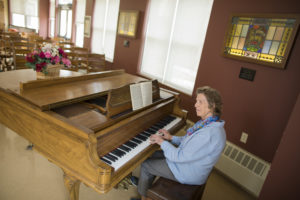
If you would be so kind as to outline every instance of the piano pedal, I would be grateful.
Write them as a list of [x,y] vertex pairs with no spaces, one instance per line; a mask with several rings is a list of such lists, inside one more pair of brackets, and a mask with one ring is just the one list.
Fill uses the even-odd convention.
[[127,191],[131,185],[132,186],[133,186],[132,181],[130,179],[131,176],[128,176],[126,177],[119,182],[117,186],[117,189],[122,189]]
[[135,186],[136,188],[138,185],[138,179],[139,181],[138,177],[132,175],[130,178],[131,185]]
[[122,189],[127,191],[128,189],[128,185],[122,180],[118,185],[117,189]]
[[124,181],[127,185],[132,186],[133,185],[129,177],[125,177],[127,178],[124,178]]
[[34,144],[30,143],[32,144],[29,144],[26,148],[26,150],[33,150]]

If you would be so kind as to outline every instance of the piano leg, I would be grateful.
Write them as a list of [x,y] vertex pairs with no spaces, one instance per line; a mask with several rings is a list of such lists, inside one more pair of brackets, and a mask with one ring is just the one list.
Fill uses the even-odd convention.
[[69,195],[69,200],[79,200],[79,190],[80,184],[81,182],[77,179],[72,176],[69,175],[64,172],[64,183],[67,189],[68,189]]

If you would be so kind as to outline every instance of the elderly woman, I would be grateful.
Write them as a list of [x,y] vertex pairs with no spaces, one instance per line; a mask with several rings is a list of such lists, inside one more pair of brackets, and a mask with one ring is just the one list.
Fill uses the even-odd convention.
[[160,130],[161,134],[150,136],[150,143],[160,145],[162,151],[157,151],[148,159],[142,163],[141,168],[140,177],[138,183],[138,193],[142,196],[142,200],[147,200],[146,194],[153,181],[156,176],[161,176],[184,184],[201,185],[205,183],[213,167],[217,161],[225,145],[226,137],[224,127],[224,121],[220,119],[222,107],[222,102],[221,97],[218,91],[208,86],[197,88],[197,94],[195,106],[196,112],[200,120],[194,124],[194,126],[188,129],[186,135],[181,137],[177,136],[172,136],[169,132],[164,129]]

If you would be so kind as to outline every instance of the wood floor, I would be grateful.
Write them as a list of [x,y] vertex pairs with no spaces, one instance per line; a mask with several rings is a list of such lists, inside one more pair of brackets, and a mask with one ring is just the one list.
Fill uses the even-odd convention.
[[[0,200],[68,200],[68,195],[63,180],[63,175],[62,170],[35,151],[26,150],[28,142],[9,129],[0,124]],[[208,181],[206,189],[202,200],[253,200],[256,199],[241,189],[222,175],[213,170],[213,172]],[[128,190],[120,189],[114,189],[106,194],[98,194],[92,189],[81,183],[79,196],[80,200],[128,200],[132,197],[138,196],[136,187],[130,186]],[[138,167],[133,173],[138,176],[139,170]]]

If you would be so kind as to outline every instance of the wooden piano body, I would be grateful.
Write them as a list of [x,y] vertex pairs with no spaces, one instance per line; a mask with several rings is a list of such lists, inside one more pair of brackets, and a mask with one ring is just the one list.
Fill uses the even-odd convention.
[[[31,142],[35,149],[64,170],[65,184],[70,194],[70,199],[78,199],[80,182],[84,183],[99,193],[106,193],[111,189],[157,149],[159,145],[151,145],[145,149],[117,170],[102,161],[100,157],[106,154],[169,114],[182,118],[180,122],[170,130],[173,134],[185,124],[187,113],[178,107],[179,99],[176,93],[159,89],[153,93],[155,101],[150,105],[141,109],[133,111],[130,107],[131,101],[124,102],[129,97],[121,93],[124,86],[146,80],[146,79],[128,74],[121,70],[100,72],[95,74],[81,75],[74,73],[65,76],[47,80],[37,80],[35,72],[31,70],[19,70],[0,73],[0,122]],[[61,69],[61,75],[70,73]],[[104,109],[98,109],[105,103]],[[96,103],[92,102],[100,102],[100,106]]]

